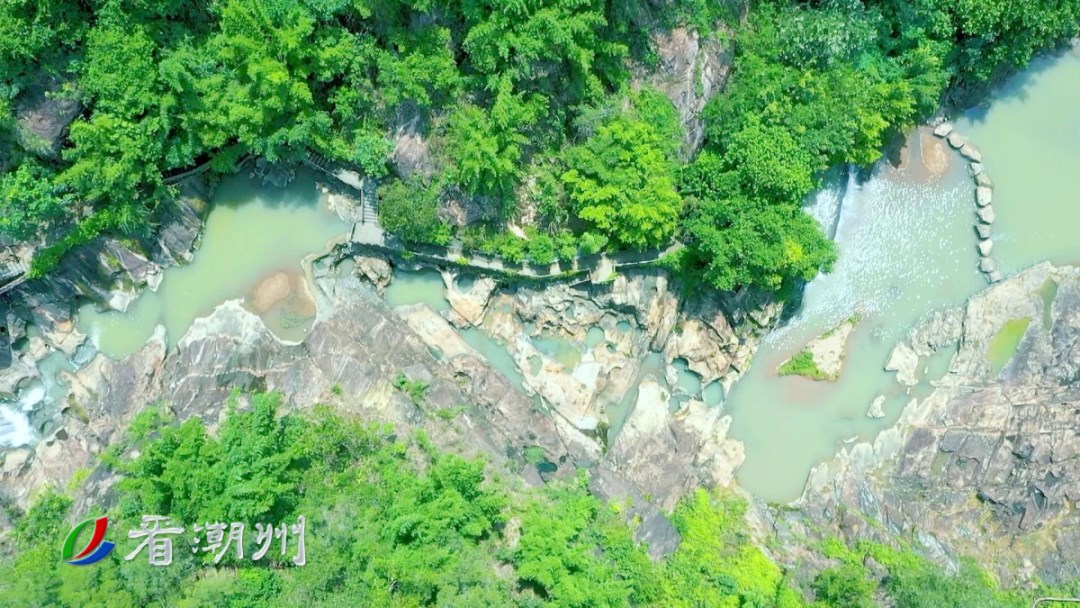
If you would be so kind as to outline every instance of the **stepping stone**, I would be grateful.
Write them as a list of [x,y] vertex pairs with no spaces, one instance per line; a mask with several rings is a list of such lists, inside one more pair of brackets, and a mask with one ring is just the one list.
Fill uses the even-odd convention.
[[984,165],[980,162],[971,162],[968,167],[969,173],[972,177],[975,177],[983,173],[984,173]]
[[953,132],[954,128],[951,123],[945,122],[935,128],[933,132],[934,135],[940,138],[944,138],[948,136]]
[[994,243],[991,239],[986,239],[978,242],[977,247],[979,253],[981,257],[986,257],[990,256]]
[[983,172],[975,176],[975,182],[977,186],[991,188],[993,187],[993,183],[990,177],[987,173]]
[[992,273],[997,270],[996,262],[991,258],[985,257],[980,259],[979,264],[979,270],[983,272],[988,274]]
[[887,398],[883,395],[878,395],[872,402],[866,415],[871,418],[883,418],[885,415],[883,408],[884,403]]
[[996,283],[1001,281],[1004,277],[1000,270],[994,270],[986,275],[987,280],[991,283]]
[[980,221],[985,224],[991,224],[996,220],[996,215],[991,205],[988,205],[977,210],[977,215]]
[[986,224],[978,223],[974,225],[974,226],[979,238],[984,240],[990,238],[992,231],[992,227]]
[[947,138],[949,145],[955,149],[960,149],[967,143],[965,138],[957,132],[952,132]]
[[978,207],[985,207],[991,204],[992,200],[992,188],[981,186],[976,189],[976,203]]
[[980,151],[976,147],[969,143],[965,143],[959,150],[960,154],[971,161],[979,162],[983,159]]

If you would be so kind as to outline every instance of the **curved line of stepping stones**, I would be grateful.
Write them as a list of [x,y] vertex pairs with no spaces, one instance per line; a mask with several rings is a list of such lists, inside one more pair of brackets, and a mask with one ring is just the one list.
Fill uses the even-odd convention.
[[1003,279],[1003,274],[991,255],[994,244],[992,237],[992,227],[997,217],[992,206],[993,192],[993,183],[982,162],[981,152],[962,135],[956,131],[952,123],[944,122],[934,128],[933,133],[936,137],[946,140],[949,146],[960,154],[968,163],[968,171],[975,187],[975,200],[976,220],[974,228],[978,238],[976,247],[979,255],[979,269],[989,283],[995,283]]

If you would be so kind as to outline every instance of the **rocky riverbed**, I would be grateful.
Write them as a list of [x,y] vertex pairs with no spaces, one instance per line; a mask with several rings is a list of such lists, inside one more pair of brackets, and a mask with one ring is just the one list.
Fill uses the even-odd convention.
[[[442,312],[425,304],[391,307],[381,295],[401,270],[416,270],[415,262],[378,256],[343,245],[306,263],[304,277],[318,320],[302,343],[281,342],[255,313],[275,306],[298,277],[272,275],[246,303],[231,300],[196,322],[172,349],[160,330],[137,354],[116,362],[96,353],[72,323],[76,301],[89,300],[122,309],[139,289],[156,285],[163,267],[187,259],[198,238],[205,192],[191,185],[171,213],[161,238],[138,255],[119,242],[105,241],[74,256],[57,276],[15,291],[7,324],[20,357],[0,374],[0,395],[23,396],[41,379],[36,365],[51,353],[61,353],[78,368],[60,373],[69,395],[32,420],[43,440],[0,454],[0,494],[21,508],[45,485],[65,486],[81,469],[92,470],[80,502],[111,501],[112,477],[96,465],[98,454],[119,439],[134,415],[150,403],[162,400],[181,419],[193,416],[217,422],[232,390],[281,390],[290,408],[303,409],[321,402],[368,419],[393,422],[403,433],[423,430],[442,448],[487,458],[493,466],[535,485],[587,468],[594,493],[604,498],[633,499],[630,514],[643,522],[637,532],[659,555],[673,548],[678,537],[664,515],[688,490],[700,486],[729,486],[743,459],[743,445],[727,436],[731,418],[696,394],[681,393],[676,371],[680,365],[703,386],[715,383],[727,391],[747,370],[761,334],[774,324],[780,307],[746,294],[680,298],[684,288],[659,269],[621,271],[611,282],[512,283],[462,275],[460,267],[440,268],[448,307]],[[931,556],[953,566],[962,554],[987,559],[1004,581],[1067,580],[1079,576],[1080,522],[1076,515],[1079,393],[1070,386],[1080,367],[1073,344],[1080,333],[1080,269],[1043,264],[993,286],[960,308],[936,313],[914,328],[883,363],[912,397],[899,422],[869,443],[854,444],[815,470],[797,508],[780,510],[758,503],[750,513],[765,536],[779,535],[777,557],[797,564],[801,557],[793,548],[830,534],[887,541],[897,535],[914,540]],[[854,318],[818,341],[814,360],[838,375]],[[475,329],[501,342],[520,379],[509,378],[462,336]],[[948,372],[926,397],[916,391],[931,356],[954,351]],[[429,385],[423,399],[415,400],[393,386],[399,374]],[[544,339],[561,340],[577,349],[569,361],[539,346]]]
[[855,444],[815,470],[795,512],[758,507],[782,540],[833,535],[881,540],[896,536],[911,539],[929,555],[955,568],[959,556],[973,556],[989,567],[1007,584],[1024,584],[1040,578],[1050,583],[1072,580],[1080,575],[1080,515],[1074,506],[1080,495],[1080,389],[1075,382],[1080,372],[1080,267],[1055,267],[1045,262],[1002,282],[971,298],[965,306],[936,313],[911,330],[894,357],[898,382],[918,377],[927,358],[939,351],[955,349],[948,371],[928,397],[911,400],[897,425],[881,433],[873,443]]
[[[665,377],[641,376],[641,362],[650,351],[669,363],[680,360],[703,381],[731,385],[747,367],[761,329],[769,325],[780,307],[741,296],[712,297],[684,304],[666,272],[654,269],[626,271],[604,284],[497,285],[492,279],[478,278],[469,289],[458,288],[457,270],[445,269],[450,309],[445,315],[424,304],[391,308],[379,294],[394,275],[390,260],[360,254],[341,246],[305,265],[318,317],[310,335],[299,344],[280,341],[252,309],[269,306],[287,281],[262,285],[249,302],[229,301],[194,323],[172,349],[160,329],[138,353],[117,362],[97,353],[71,321],[78,298],[104,302],[126,301],[149,281],[137,269],[147,266],[151,276],[173,260],[132,257],[127,249],[106,249],[51,280],[20,289],[8,326],[38,328],[31,336],[15,331],[22,359],[0,373],[0,386],[14,397],[39,375],[35,365],[50,351],[74,358],[78,370],[60,372],[68,394],[52,411],[38,413],[33,422],[43,436],[35,445],[6,450],[1,457],[0,493],[21,508],[45,485],[65,486],[82,468],[94,469],[81,501],[110,501],[111,476],[96,467],[96,455],[119,440],[132,417],[152,402],[165,402],[177,417],[219,421],[226,398],[234,390],[280,390],[291,408],[303,409],[322,402],[373,420],[392,422],[404,433],[422,429],[445,449],[486,457],[494,467],[515,473],[531,484],[586,469],[592,471],[592,491],[605,498],[632,499],[631,515],[645,522],[637,531],[659,554],[672,549],[678,538],[664,516],[687,490],[700,485],[728,485],[742,460],[741,445],[727,438],[728,418],[699,399],[684,399],[674,411]],[[477,327],[504,341],[527,382],[524,392],[458,335],[462,327]],[[543,335],[583,344],[597,326],[607,335],[570,367],[537,348],[530,338]],[[604,431],[611,406],[637,389],[632,408],[612,442]],[[393,386],[399,374],[429,386],[419,403]],[[187,246],[194,246],[198,232],[195,200],[183,203],[194,219]],[[144,261],[119,265],[114,259]]]

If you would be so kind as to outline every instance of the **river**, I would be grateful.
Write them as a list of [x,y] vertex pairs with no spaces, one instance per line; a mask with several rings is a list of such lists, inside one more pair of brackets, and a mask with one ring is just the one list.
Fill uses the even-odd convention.
[[[926,364],[921,384],[908,393],[882,368],[893,345],[919,319],[931,311],[959,304],[986,284],[976,270],[973,188],[958,155],[952,152],[949,172],[934,181],[915,174],[919,162],[918,139],[913,137],[909,170],[898,170],[880,164],[866,183],[847,189],[835,235],[840,257],[832,272],[818,277],[806,287],[801,308],[791,321],[766,337],[748,374],[736,384],[725,406],[733,419],[730,436],[745,442],[746,460],[737,475],[740,485],[767,501],[788,502],[799,497],[810,470],[854,438],[869,440],[896,421],[905,403],[930,391],[929,381],[947,372],[947,355]],[[1080,194],[1075,185],[1080,167],[1080,51],[1075,50],[1035,61],[1030,69],[1008,81],[992,99],[955,121],[957,129],[982,150],[985,166],[995,185],[994,257],[1008,274],[1047,258],[1059,263],[1080,263],[1080,242],[1068,227],[1080,225]],[[809,341],[857,311],[864,316],[849,342],[849,354],[840,379],[836,384],[775,375],[775,368]],[[886,395],[885,418],[874,420],[865,415],[876,395]],[[819,220],[831,218],[819,197],[813,207]],[[825,201],[838,198],[836,184],[823,193]]]
[[100,351],[113,358],[127,357],[145,344],[157,325],[164,325],[169,343],[176,344],[197,317],[208,315],[214,307],[230,299],[243,299],[246,306],[261,315],[273,333],[283,340],[300,341],[310,329],[314,318],[314,304],[300,262],[307,255],[324,250],[330,240],[346,235],[349,226],[327,209],[325,197],[317,188],[312,173],[302,170],[286,189],[263,187],[244,173],[226,177],[215,191],[199,249],[190,264],[167,269],[157,292],[146,292],[124,312],[101,311],[91,304],[80,309],[78,326],[92,337]]
[[[196,318],[209,314],[216,306],[233,299],[241,299],[246,307],[260,315],[269,329],[283,341],[301,341],[313,325],[316,306],[300,263],[306,256],[324,250],[329,242],[346,235],[349,227],[327,208],[327,196],[317,188],[313,173],[303,169],[286,189],[262,187],[257,180],[242,173],[224,178],[215,191],[199,247],[190,264],[166,269],[157,291],[146,291],[123,312],[99,310],[94,304],[81,307],[76,323],[104,355],[119,360],[141,349],[159,325],[164,327],[169,345],[175,345]],[[0,447],[34,443],[41,433],[31,422],[35,411],[51,412],[67,393],[57,373],[74,370],[73,364],[56,351],[37,364],[42,380],[21,389],[14,403],[0,403]]]
[[[906,402],[930,391],[929,381],[947,372],[948,356],[925,362],[922,382],[909,392],[881,368],[891,348],[909,327],[928,312],[959,303],[986,284],[976,269],[973,194],[965,165],[952,152],[950,167],[935,178],[922,169],[922,141],[913,135],[906,164],[901,169],[883,163],[858,179],[854,172],[833,171],[808,209],[837,240],[841,256],[832,272],[819,276],[806,287],[798,312],[764,339],[750,369],[724,401],[718,386],[701,387],[693,374],[679,368],[673,393],[702,396],[711,405],[723,406],[732,417],[731,436],[745,443],[746,461],[738,473],[739,484],[766,501],[787,502],[799,497],[810,469],[853,439],[868,440],[895,422]],[[287,189],[264,188],[243,174],[224,179],[215,193],[200,248],[189,265],[168,269],[157,292],[146,292],[122,313],[85,306],[77,322],[105,355],[119,359],[136,351],[161,324],[171,345],[176,343],[193,321],[227,300],[242,299],[282,341],[300,341],[310,329],[315,312],[300,262],[349,229],[331,213],[311,174],[302,171]],[[1080,51],[1035,61],[1031,69],[1008,82],[992,100],[956,121],[958,129],[983,150],[986,166],[995,183],[995,257],[1008,274],[1046,257],[1060,263],[1080,262],[1080,244],[1067,228],[1080,223],[1080,196],[1072,183],[1080,168]],[[846,366],[836,383],[775,376],[776,367],[812,339],[857,312],[863,317],[852,336]],[[0,444],[33,442],[35,432],[24,413],[63,394],[55,373],[71,364],[50,360],[41,370],[47,381],[22,392],[19,403],[0,408]],[[447,308],[441,276],[430,273],[400,273],[385,295],[390,305],[425,301],[441,311]],[[520,389],[527,383],[529,370],[517,370],[505,347],[479,330],[464,330],[461,334]],[[536,347],[571,368],[589,347],[538,336]],[[877,395],[886,396],[884,419],[867,418],[867,408]],[[663,382],[662,359],[653,353],[642,367]],[[633,403],[633,390],[622,402]]]

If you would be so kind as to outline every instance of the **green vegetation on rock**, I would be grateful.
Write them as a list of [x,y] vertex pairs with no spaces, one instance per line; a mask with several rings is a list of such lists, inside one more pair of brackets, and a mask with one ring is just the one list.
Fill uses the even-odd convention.
[[[1001,591],[985,573],[966,560],[953,575],[904,546],[861,542],[849,547],[834,538],[810,550],[826,566],[815,574],[780,567],[758,548],[744,520],[746,504],[732,494],[699,490],[687,496],[670,516],[682,539],[676,551],[663,560],[652,561],[645,546],[633,540],[634,521],[627,523],[624,503],[603,504],[588,493],[582,475],[530,489],[483,463],[439,451],[423,434],[404,438],[387,425],[359,422],[320,405],[305,413],[284,413],[277,394],[231,398],[220,428],[212,435],[197,417],[177,424],[162,405],[152,405],[134,418],[124,439],[109,448],[91,479],[115,475],[115,491],[104,497],[74,481],[71,491],[98,496],[88,512],[71,512],[73,498],[50,490],[40,495],[26,514],[7,509],[15,524],[15,534],[0,552],[0,607],[78,606],[312,606],[621,607],[699,607],[852,608],[887,604],[903,608],[1020,608],[1031,595]],[[175,538],[172,566],[153,567],[144,556],[126,562],[123,530],[136,529],[143,514],[168,515],[176,526],[237,521],[248,525],[244,560],[228,554],[215,566],[212,554],[190,551],[186,534]],[[91,568],[65,566],[57,557],[71,520],[107,513],[117,551]],[[291,554],[272,550],[261,561],[252,561],[255,523],[295,521],[300,514],[306,516],[306,566],[293,566]],[[534,446],[524,449],[528,462],[543,463],[543,450]],[[874,562],[885,577],[865,565]]]
[[804,349],[780,365],[776,372],[780,376],[796,375],[815,380],[834,380],[836,379],[819,368],[814,359],[812,354],[809,350]]
[[[397,437],[390,427],[356,422],[319,406],[312,413],[279,415],[280,399],[274,395],[253,395],[247,408],[234,398],[216,437],[196,418],[177,425],[159,407],[152,407],[134,421],[127,438],[105,457],[107,472],[117,475],[116,503],[99,505],[110,517],[110,532],[137,528],[141,514],[169,515],[178,526],[218,521],[284,522],[306,515],[307,566],[292,567],[291,556],[272,551],[259,563],[229,555],[216,567],[207,554],[188,551],[186,536],[177,537],[172,566],[152,567],[143,558],[124,562],[125,542],[104,561],[91,568],[71,568],[56,559],[67,528],[71,498],[47,492],[18,521],[14,541],[0,560],[0,606],[338,606],[545,606],[556,607],[701,605],[686,603],[694,594],[721,602],[713,605],[745,605],[740,598],[791,595],[794,607],[804,605],[776,566],[746,539],[738,499],[698,493],[677,511],[675,522],[684,538],[681,548],[664,564],[651,561],[616,505],[604,505],[584,491],[584,478],[555,482],[540,490],[524,490],[497,479],[483,462],[439,452],[422,435],[410,440]],[[544,455],[533,448],[530,460],[541,461]],[[247,538],[246,557],[253,551],[253,536]]]

